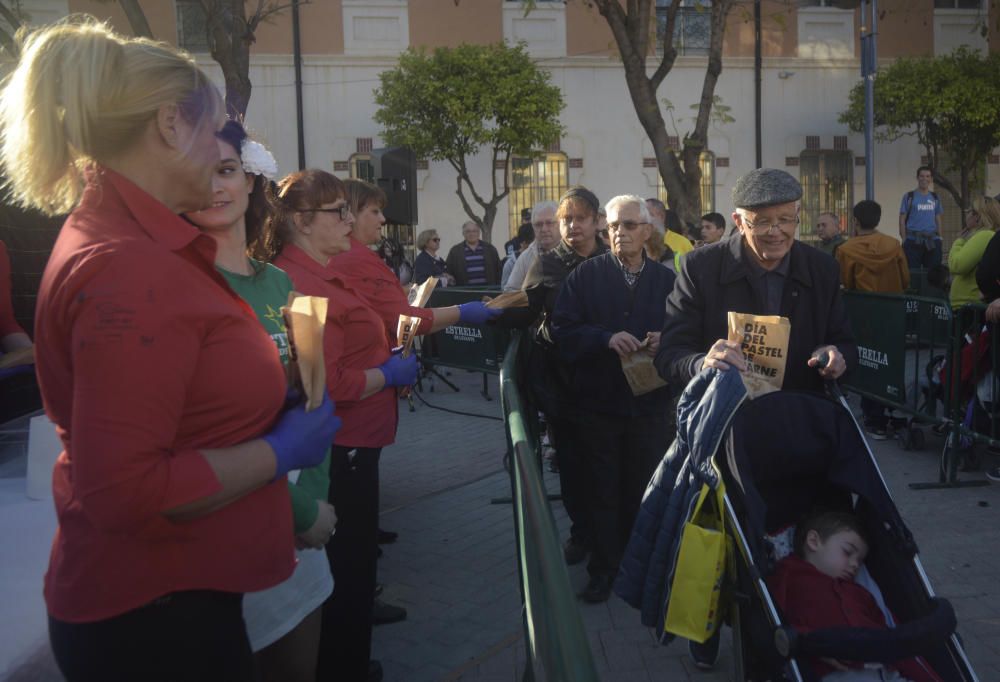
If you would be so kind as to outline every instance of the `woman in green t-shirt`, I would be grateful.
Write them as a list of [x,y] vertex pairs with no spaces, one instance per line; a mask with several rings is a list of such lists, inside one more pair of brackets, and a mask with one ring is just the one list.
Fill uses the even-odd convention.
[[[244,619],[252,648],[263,680],[293,680],[314,681],[318,653],[321,605],[332,592],[333,582],[326,556],[321,550],[334,532],[336,521],[335,509],[326,501],[329,487],[329,458],[329,454],[320,466],[289,473],[289,487],[295,526],[298,564],[289,580],[268,590],[247,594],[244,599]],[[217,135],[221,160],[213,180],[213,203],[209,208],[186,215],[188,219],[217,242],[216,267],[236,293],[248,303],[274,341],[282,362],[287,363],[289,354],[287,333],[280,309],[287,301],[292,285],[286,274],[274,266],[251,259],[247,254],[247,246],[259,233],[269,209],[264,190],[278,173],[274,157],[260,144],[250,139],[242,125],[229,120]]]

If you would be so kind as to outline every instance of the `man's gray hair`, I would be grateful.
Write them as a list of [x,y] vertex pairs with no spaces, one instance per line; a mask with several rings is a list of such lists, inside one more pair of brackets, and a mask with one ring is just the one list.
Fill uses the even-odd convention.
[[621,195],[613,197],[605,204],[605,209],[608,215],[614,210],[617,216],[623,206],[634,205],[639,208],[639,222],[644,223],[652,223],[652,218],[645,199],[636,195]]
[[531,218],[532,224],[535,221],[537,214],[545,210],[550,209],[554,212],[558,212],[558,204],[554,201],[541,201],[532,206]]

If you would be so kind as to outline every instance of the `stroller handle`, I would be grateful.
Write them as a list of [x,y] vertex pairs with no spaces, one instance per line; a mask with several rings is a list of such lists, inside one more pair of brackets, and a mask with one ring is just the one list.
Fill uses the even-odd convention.
[[773,634],[775,647],[781,658],[804,657],[829,658],[848,661],[875,662],[887,664],[927,654],[936,647],[943,645],[956,629],[957,621],[953,608],[947,600],[933,597],[930,601],[931,610],[923,617],[885,629],[840,627],[817,630],[802,634],[789,625],[778,626]]
[[[843,394],[836,379],[826,379],[825,384],[827,391],[837,400],[843,399]],[[828,351],[824,351],[816,357],[819,362],[818,368],[824,367],[829,363],[830,355]]]

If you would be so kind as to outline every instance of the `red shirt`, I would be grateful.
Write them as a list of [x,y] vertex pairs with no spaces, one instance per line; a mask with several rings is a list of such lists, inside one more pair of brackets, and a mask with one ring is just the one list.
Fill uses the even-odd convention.
[[14,317],[11,294],[11,268],[5,244],[0,240],[0,339],[13,333],[25,333]]
[[[872,595],[866,588],[852,580],[836,579],[823,573],[803,559],[793,554],[781,560],[773,573],[767,580],[769,591],[790,624],[803,633],[834,627],[849,627],[879,629],[887,629],[885,617]],[[940,682],[938,678],[921,659],[907,659],[891,666],[907,679],[916,682]],[[821,661],[813,661],[813,667],[820,677],[834,671],[833,667]],[[845,661],[849,666],[860,667],[863,662]]]
[[274,263],[288,274],[299,293],[325,297],[329,300],[324,336],[324,360],[327,371],[327,386],[331,398],[336,404],[336,412],[343,422],[334,442],[338,446],[374,448],[384,447],[394,442],[398,418],[397,390],[392,386],[361,400],[365,384],[365,370],[378,367],[391,356],[389,338],[381,318],[354,290],[347,287],[328,266],[323,266],[297,246],[287,245]]
[[331,258],[327,266],[350,288],[361,295],[367,304],[373,308],[383,320],[391,342],[395,345],[399,318],[401,314],[418,317],[423,320],[416,330],[416,334],[428,334],[433,323],[433,310],[410,306],[407,296],[404,292],[397,277],[374,252],[362,243],[351,237],[351,249]]
[[276,348],[251,311],[214,270],[215,242],[122,176],[105,169],[92,175],[81,203],[65,223],[48,262],[39,291],[36,332],[37,372],[46,410],[65,445],[53,472],[54,501],[59,522],[45,579],[45,595],[50,615],[67,622],[90,622],[121,614],[173,591],[201,589],[243,592],[264,589],[287,579],[294,567],[293,529],[286,481],[275,481],[200,519],[184,522],[170,521],[162,512],[216,493],[221,486],[199,449],[235,446],[261,435],[273,424],[283,405],[286,381]]

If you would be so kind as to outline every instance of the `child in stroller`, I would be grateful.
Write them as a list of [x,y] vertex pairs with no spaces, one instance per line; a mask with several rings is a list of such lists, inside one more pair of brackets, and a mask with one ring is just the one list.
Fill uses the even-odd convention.
[[[779,562],[767,582],[773,598],[791,625],[801,632],[834,627],[854,627],[884,629],[888,627],[884,614],[870,591],[855,581],[867,555],[869,546],[863,526],[853,514],[826,510],[810,516],[797,526],[794,535],[794,551]],[[813,669],[823,682],[903,681],[918,682],[935,682],[939,679],[921,659],[908,659],[891,666],[874,666],[823,658],[811,661]]]

